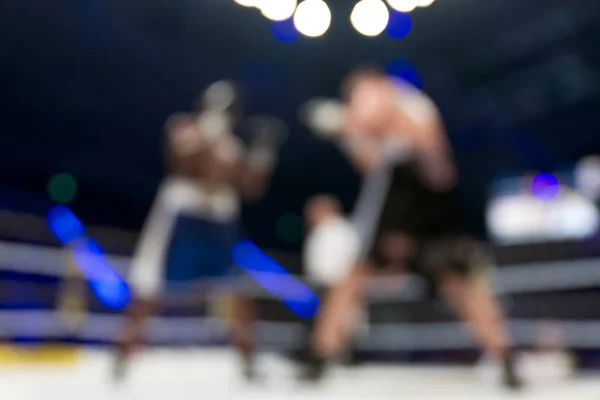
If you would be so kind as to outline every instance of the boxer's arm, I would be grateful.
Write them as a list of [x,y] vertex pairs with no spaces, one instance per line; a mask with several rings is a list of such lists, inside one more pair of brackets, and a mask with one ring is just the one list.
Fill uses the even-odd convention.
[[417,152],[419,162],[429,183],[433,189],[444,191],[451,189],[457,182],[457,175],[447,135],[437,108],[433,102],[423,94],[399,107],[398,108],[398,116],[394,120],[394,126],[391,132],[410,132],[412,141]]
[[236,178],[236,185],[243,198],[247,200],[258,200],[264,195],[270,183],[276,159],[276,155],[268,149],[264,148],[254,148],[249,151],[245,161],[240,164]]
[[381,164],[381,148],[371,141],[364,134],[357,134],[357,132],[363,133],[364,129],[358,122],[351,108],[335,100],[310,101],[302,111],[304,115],[303,119],[305,123],[319,138],[331,141],[336,144],[341,151],[346,155],[353,167],[361,174],[367,173]]
[[355,137],[345,137],[340,141],[338,143],[343,152],[347,155],[351,163],[359,174],[366,174],[382,165],[383,161],[381,146],[374,142],[362,137],[357,136]]
[[344,113],[342,129],[337,136],[337,143],[341,149],[346,155],[353,166],[359,174],[365,175],[382,166],[385,161],[385,155],[380,142],[369,135],[364,135],[360,124],[356,123],[351,112],[347,108]]

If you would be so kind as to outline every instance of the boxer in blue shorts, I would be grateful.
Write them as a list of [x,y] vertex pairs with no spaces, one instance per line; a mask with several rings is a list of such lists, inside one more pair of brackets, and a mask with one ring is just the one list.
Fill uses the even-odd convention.
[[[232,278],[236,272],[231,257],[232,246],[239,237],[239,221],[242,199],[257,199],[262,195],[269,180],[276,157],[278,143],[262,131],[251,141],[249,149],[233,133],[240,111],[234,86],[227,82],[217,82],[206,91],[198,114],[177,114],[168,120],[166,126],[166,156],[169,173],[160,186],[155,200],[143,229],[133,258],[130,281],[135,296],[127,312],[127,322],[117,347],[116,378],[122,377],[126,358],[141,344],[145,321],[156,309],[164,295],[179,285],[191,286],[195,282],[207,283]],[[238,297],[235,309],[233,337],[235,343],[245,357],[250,357],[251,349],[250,329],[244,329],[253,322],[251,303]]]

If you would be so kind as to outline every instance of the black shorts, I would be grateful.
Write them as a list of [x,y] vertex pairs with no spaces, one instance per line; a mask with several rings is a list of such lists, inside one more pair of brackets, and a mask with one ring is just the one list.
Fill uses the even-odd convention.
[[[449,272],[465,275],[471,272],[477,265],[488,264],[485,249],[476,241],[463,233],[458,196],[455,190],[443,191],[434,191],[425,184],[417,163],[406,163],[394,167],[392,179],[383,206],[378,214],[370,250],[366,254],[368,260],[377,268],[386,268],[392,266],[402,266],[417,274],[436,279]],[[402,235],[411,242],[406,251],[395,251],[401,247],[406,247],[400,242],[389,243],[384,247],[387,235]]]
[[468,236],[455,234],[422,239],[415,239],[415,245],[411,256],[402,262],[389,259],[375,246],[367,258],[375,269],[404,268],[415,274],[422,276],[430,280],[436,281],[449,274],[461,276],[469,276],[478,273],[492,265],[490,254],[482,243]]

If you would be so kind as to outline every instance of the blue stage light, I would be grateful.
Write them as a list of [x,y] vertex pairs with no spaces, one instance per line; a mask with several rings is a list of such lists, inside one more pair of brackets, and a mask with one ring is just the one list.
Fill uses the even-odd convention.
[[127,307],[131,300],[131,294],[130,289],[126,282],[121,279],[109,282],[100,282],[90,283],[91,287],[95,294],[105,307],[115,310],[123,310]]
[[282,21],[274,21],[272,24],[272,32],[275,38],[280,41],[285,42],[294,42],[300,35],[293,22],[293,18]]
[[104,253],[100,247],[94,240],[87,238],[82,238],[73,245],[73,256],[76,264],[85,276],[98,299],[108,308],[120,310],[126,307],[129,302],[131,297],[129,287],[114,267],[108,261]]
[[533,180],[531,185],[531,189],[532,193],[538,200],[543,201],[548,201],[554,198],[558,194],[560,187],[559,181],[553,174],[547,173],[541,173],[536,176]]
[[386,70],[389,75],[403,80],[407,82],[420,89],[424,88],[423,87],[423,81],[421,77],[411,64],[405,60],[397,60],[392,62],[387,66]]
[[412,28],[412,20],[410,14],[396,11],[390,11],[390,18],[386,30],[389,36],[396,39],[401,39],[406,37],[410,32]]
[[47,217],[48,226],[58,240],[64,245],[70,246],[73,250],[74,261],[90,285],[95,294],[104,305],[112,309],[123,309],[130,301],[130,291],[126,283],[115,269],[108,261],[100,246],[93,240],[85,237],[85,229],[83,224],[67,206],[61,205],[56,205],[49,210]]
[[243,270],[266,290],[274,296],[278,298],[293,312],[299,317],[305,319],[309,319],[313,317],[318,310],[319,304],[319,298],[308,286],[290,274],[286,269],[260,250],[254,243],[245,240],[237,243],[234,247],[232,253],[232,257],[235,264]]
[[56,238],[64,245],[68,244],[84,234],[84,227],[82,223],[72,212],[68,207],[61,205],[56,205],[49,210],[47,217],[47,222],[50,229]]

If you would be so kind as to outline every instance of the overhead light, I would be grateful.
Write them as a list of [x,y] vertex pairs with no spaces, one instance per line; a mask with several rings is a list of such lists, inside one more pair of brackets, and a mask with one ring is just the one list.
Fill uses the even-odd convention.
[[306,0],[299,4],[294,15],[294,24],[297,30],[304,35],[310,37],[318,37],[323,35],[328,30],[331,23],[331,11],[325,2],[321,0]]
[[432,5],[435,1],[436,0],[414,0],[414,4],[415,3],[417,7],[427,7]]
[[258,7],[259,5],[262,1],[260,0],[234,0],[236,3],[242,6],[247,7]]
[[389,19],[389,11],[385,4],[382,0],[363,0],[356,4],[351,14],[351,23],[358,32],[366,36],[376,36],[382,33],[388,25]]
[[262,0],[258,6],[264,16],[269,19],[273,21],[281,21],[289,19],[293,16],[297,6],[297,0]]
[[[387,0],[388,3],[391,8],[397,11],[404,12],[410,12],[414,10],[418,5],[417,2],[420,0]],[[421,0],[424,1],[426,0]]]

